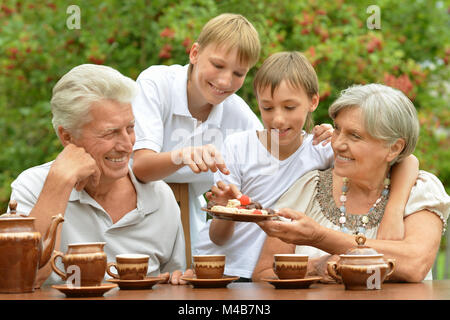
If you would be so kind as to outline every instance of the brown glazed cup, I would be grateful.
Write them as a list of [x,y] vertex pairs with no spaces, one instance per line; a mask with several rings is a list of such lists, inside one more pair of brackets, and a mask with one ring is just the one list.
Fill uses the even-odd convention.
[[[116,262],[111,262],[107,264],[106,272],[112,277],[116,279],[125,280],[144,280],[147,274],[149,257],[148,255],[131,253],[129,254],[124,254],[116,255]],[[117,270],[117,274],[111,271],[111,267],[113,267]]]
[[279,279],[301,279],[305,277],[307,271],[308,257],[307,255],[295,254],[275,254],[274,257],[273,269],[275,273]]
[[197,278],[202,279],[221,279],[224,273],[225,261],[226,255],[197,255],[193,257],[194,270]]
[[[81,243],[69,244],[66,254],[55,250],[51,262],[52,269],[56,273],[65,281],[69,280],[69,284],[75,286],[99,286],[104,278],[107,262],[107,257],[103,249],[105,242],[98,242],[94,243]],[[61,258],[65,269],[65,273],[56,266],[56,260],[59,256]]]

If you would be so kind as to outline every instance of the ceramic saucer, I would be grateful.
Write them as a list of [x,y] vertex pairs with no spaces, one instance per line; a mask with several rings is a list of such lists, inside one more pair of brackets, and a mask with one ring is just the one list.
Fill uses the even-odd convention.
[[310,285],[322,279],[322,277],[307,277],[309,278],[295,279],[280,279],[276,278],[262,279],[262,281],[264,281],[268,282],[273,285],[276,289],[304,289],[309,288]]
[[158,283],[164,280],[163,278],[159,277],[146,277],[145,279],[139,280],[129,280],[111,279],[107,279],[106,281],[114,283],[118,285],[121,290],[135,290],[152,289],[153,286]]
[[239,279],[239,277],[237,276],[224,276],[223,278],[217,279],[200,279],[196,277],[189,277],[183,276],[185,277],[181,277],[181,279],[188,282],[196,288],[224,288],[230,283]]
[[89,286],[75,287],[72,285],[62,284],[64,285],[52,285],[52,288],[56,289],[63,293],[68,297],[73,298],[96,297],[100,297],[104,295],[108,291],[118,286],[117,284],[109,283],[103,283],[98,286]]

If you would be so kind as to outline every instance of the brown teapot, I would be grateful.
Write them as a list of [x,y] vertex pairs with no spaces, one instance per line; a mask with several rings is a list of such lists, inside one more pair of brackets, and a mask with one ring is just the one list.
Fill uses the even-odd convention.
[[384,255],[369,247],[364,245],[366,240],[365,236],[360,234],[355,237],[358,246],[347,251],[346,254],[340,254],[340,261],[329,262],[327,268],[329,275],[336,280],[344,283],[346,290],[360,290],[381,289],[381,285],[385,279],[393,273],[395,265],[395,259],[383,259]]
[[36,218],[19,214],[16,212],[17,202],[13,200],[9,203],[10,214],[4,214],[0,216],[0,293],[16,293],[33,292],[38,269],[43,267],[49,260],[55,244],[57,227],[64,219],[61,214],[52,217],[52,222],[42,241],[41,234],[35,230],[34,222]]

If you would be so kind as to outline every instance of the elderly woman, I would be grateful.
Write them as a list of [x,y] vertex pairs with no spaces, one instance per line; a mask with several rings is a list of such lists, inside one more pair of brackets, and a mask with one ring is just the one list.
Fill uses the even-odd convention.
[[273,253],[296,253],[309,255],[308,275],[326,275],[326,261],[335,258],[356,245],[354,233],[363,233],[368,238],[366,244],[389,258],[396,258],[396,268],[389,280],[415,282],[431,278],[431,269],[438,249],[442,232],[445,228],[450,208],[450,199],[440,181],[433,175],[424,171],[420,171],[415,185],[412,189],[403,215],[398,216],[397,223],[404,228],[404,237],[399,240],[381,240],[375,239],[389,194],[389,175],[391,166],[413,152],[418,138],[419,127],[415,108],[409,99],[398,90],[379,84],[353,86],[343,92],[330,108],[329,113],[336,127],[331,140],[335,161],[334,169],[323,171],[313,171],[300,178],[279,200],[275,207],[282,208],[278,214],[292,221],[269,221],[258,223],[268,236],[253,275],[253,280],[274,276],[272,268]]
[[[140,253],[150,255],[148,273],[152,275],[184,269],[185,251],[183,232],[178,207],[170,187],[160,180],[144,184],[136,179],[129,165],[135,139],[134,126],[135,122],[131,102],[137,92],[136,83],[108,66],[85,64],[74,68],[61,78],[54,88],[51,102],[54,128],[64,148],[55,160],[26,170],[13,182],[11,199],[18,201],[17,211],[36,217],[36,227],[42,234],[47,228],[53,215],[63,212],[65,221],[57,238],[56,249],[66,253],[68,244],[84,242],[107,242],[104,248],[108,261],[115,261],[116,254],[131,253]],[[54,272],[50,275],[49,265],[40,270],[38,283],[48,278],[48,283],[61,282]]]

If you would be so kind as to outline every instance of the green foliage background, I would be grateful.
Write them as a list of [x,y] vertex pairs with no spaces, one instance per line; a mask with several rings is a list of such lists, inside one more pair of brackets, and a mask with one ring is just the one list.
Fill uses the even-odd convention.
[[[50,100],[52,87],[61,76],[75,66],[84,63],[106,64],[135,79],[141,71],[154,64],[184,64],[188,62],[187,52],[204,24],[212,17],[224,12],[243,13],[258,29],[263,48],[260,61],[249,73],[239,94],[258,112],[251,85],[255,71],[264,59],[272,53],[284,50],[296,50],[304,52],[313,63],[319,76],[321,101],[315,115],[316,123],[330,122],[327,115],[328,107],[341,90],[355,83],[384,83],[401,89],[412,99],[419,113],[421,125],[421,134],[415,154],[420,161],[422,169],[432,172],[438,176],[449,194],[450,188],[450,139],[449,82],[450,36],[449,1],[407,1],[387,0],[373,1],[313,0],[309,1],[267,0],[196,0],[174,1],[170,0],[88,1],[62,1],[0,0],[0,212],[4,212],[10,195],[10,183],[24,169],[54,159],[61,147],[51,126]],[[373,4],[379,5],[381,16],[381,29],[370,30],[365,23],[372,13],[366,9]],[[65,23],[72,15],[66,9],[73,4],[80,8],[82,28],[70,30]]]

